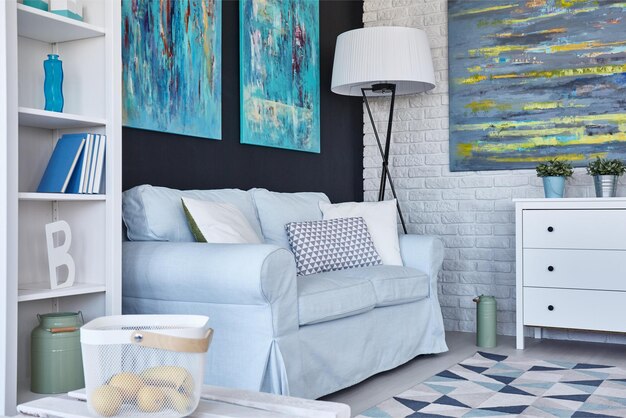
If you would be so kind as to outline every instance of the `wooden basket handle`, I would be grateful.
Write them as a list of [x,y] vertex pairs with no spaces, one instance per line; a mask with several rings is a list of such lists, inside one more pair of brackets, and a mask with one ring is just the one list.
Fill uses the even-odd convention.
[[213,329],[209,328],[204,337],[198,339],[172,336],[146,331],[134,331],[131,335],[131,343],[139,346],[161,349],[175,352],[198,353],[206,353],[213,336]]

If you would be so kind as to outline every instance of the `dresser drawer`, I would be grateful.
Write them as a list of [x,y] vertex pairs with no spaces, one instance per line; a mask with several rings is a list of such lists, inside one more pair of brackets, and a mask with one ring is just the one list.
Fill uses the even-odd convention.
[[523,248],[561,248],[584,249],[626,249],[626,210],[614,209],[600,209],[598,210],[524,210],[522,216]]
[[595,330],[604,331],[626,332],[626,318],[621,313],[626,305],[626,292],[616,292],[581,290],[533,288],[524,287],[524,314],[523,325]]
[[583,289],[612,290],[626,291],[626,250],[572,250],[550,249],[523,249],[523,286]]

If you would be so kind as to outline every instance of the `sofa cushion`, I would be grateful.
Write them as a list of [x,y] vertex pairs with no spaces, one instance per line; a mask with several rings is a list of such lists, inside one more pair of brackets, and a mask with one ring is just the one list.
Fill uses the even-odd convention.
[[260,227],[251,197],[246,191],[235,189],[203,190],[188,190],[184,191],[148,185],[141,185],[128,190],[123,193],[122,209],[124,221],[127,227],[128,238],[133,241],[160,241],[191,242],[195,241],[187,222],[180,199],[184,197],[207,201],[232,204],[240,210],[248,221],[258,236],[262,236]]
[[348,278],[366,280],[372,284],[376,297],[376,307],[395,305],[417,301],[428,297],[430,293],[430,284],[428,275],[421,271],[410,267],[396,266],[381,265],[376,266],[356,268],[334,272]]
[[322,219],[322,214],[319,208],[319,202],[329,202],[328,197],[322,193],[305,192],[295,193],[287,193],[271,192],[265,189],[254,189],[250,191],[253,197],[264,238],[266,243],[280,246],[289,250],[290,248],[285,227],[286,224],[291,222],[314,221]]
[[212,243],[228,243],[259,244],[263,242],[242,213],[238,208],[229,203],[211,202],[183,197],[181,203],[191,231],[197,242]]
[[337,274],[347,270],[343,270],[298,277],[298,295],[299,325],[306,325],[329,321],[362,313],[373,309],[376,303],[376,298],[373,286],[369,281],[347,277]]
[[330,219],[354,217],[363,217],[366,223],[375,247],[382,260],[382,263],[386,265],[395,265],[402,266],[403,262],[400,250],[397,223],[397,203],[395,198],[391,200],[375,202],[349,202],[333,204],[320,203],[320,210],[322,211],[324,220]]
[[289,242],[296,261],[297,275],[309,275],[322,272],[382,264],[381,260],[375,248],[363,218],[342,218],[329,220],[297,222],[287,223],[286,228]]

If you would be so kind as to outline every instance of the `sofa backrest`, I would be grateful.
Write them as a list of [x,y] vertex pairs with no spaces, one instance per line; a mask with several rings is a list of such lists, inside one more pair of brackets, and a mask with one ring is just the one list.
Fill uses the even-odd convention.
[[290,193],[286,193],[272,192],[265,189],[253,189],[249,191],[252,196],[257,212],[264,238],[266,243],[280,246],[287,249],[290,249],[286,232],[285,225],[290,222],[313,221],[322,219],[322,213],[318,206],[320,201],[330,203],[328,197],[323,193],[308,192]]
[[148,185],[141,185],[128,190],[123,193],[122,209],[124,222],[127,228],[127,237],[133,241],[155,241],[194,242],[194,238],[189,228],[181,203],[181,198],[186,197],[201,200],[232,204],[238,208],[246,218],[259,237],[263,237],[260,224],[257,218],[255,209],[251,194],[245,191],[237,189],[193,190],[179,190]]

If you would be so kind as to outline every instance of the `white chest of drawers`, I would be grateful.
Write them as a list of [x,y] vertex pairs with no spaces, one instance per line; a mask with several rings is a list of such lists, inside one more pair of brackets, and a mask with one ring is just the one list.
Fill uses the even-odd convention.
[[619,332],[626,332],[626,198],[566,198],[562,199],[515,199],[516,211],[516,343],[518,349],[524,349],[524,326],[562,328]]

